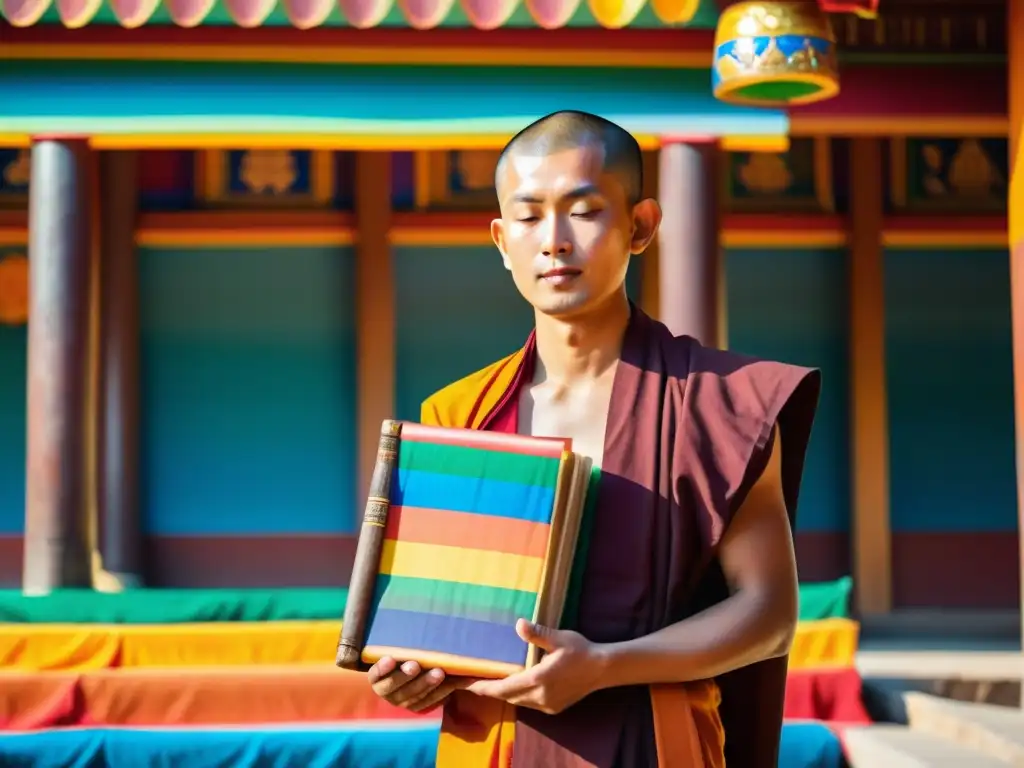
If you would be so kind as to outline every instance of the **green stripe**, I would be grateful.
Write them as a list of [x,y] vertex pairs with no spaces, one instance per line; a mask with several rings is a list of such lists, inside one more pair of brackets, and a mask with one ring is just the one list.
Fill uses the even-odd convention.
[[400,443],[398,465],[401,469],[515,483],[554,489],[556,485],[560,459],[502,452],[456,446],[411,442]]
[[390,609],[411,611],[500,623],[514,623],[517,618],[532,618],[536,602],[536,593],[446,581],[408,577],[378,576],[374,604],[376,609]]

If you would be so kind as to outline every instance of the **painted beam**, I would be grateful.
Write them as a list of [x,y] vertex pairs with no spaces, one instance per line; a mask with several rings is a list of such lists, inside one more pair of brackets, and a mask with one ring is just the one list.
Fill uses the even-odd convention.
[[851,433],[852,444],[851,501],[854,577],[858,613],[864,615],[888,613],[892,607],[892,551],[889,506],[888,411],[886,390],[883,255],[881,236],[883,225],[883,202],[879,190],[883,189],[882,147],[879,139],[856,138],[851,141],[850,216],[849,220],[850,360],[852,382]]
[[[140,214],[135,241],[143,247],[231,246],[307,246],[352,245],[356,240],[355,217],[348,213],[329,211],[192,211]],[[721,237],[723,247],[840,247],[848,242],[847,218],[833,215],[779,214],[729,214],[722,216]],[[933,247],[954,248],[1007,247],[1007,216],[991,215],[952,217],[890,215],[883,220],[882,244],[888,247]],[[388,238],[394,245],[489,245],[489,214],[471,212],[395,212]],[[26,245],[28,236],[27,216],[24,211],[0,210],[0,245]]]
[[973,135],[1004,136],[1007,128],[1007,90],[1006,69],[1002,65],[966,66],[851,66],[843,67],[841,74],[841,92],[836,98],[795,109],[790,116],[792,135],[857,135],[886,136],[907,134],[968,136]]
[[726,105],[712,98],[706,70],[658,68],[637,71],[608,67],[533,68],[527,67],[378,66],[220,62],[213,64],[165,61],[136,62],[130,67],[111,61],[2,61],[0,77],[4,84],[4,108],[0,116],[0,140],[17,135],[90,135],[95,148],[113,148],[265,145],[268,140],[285,147],[388,149],[425,145],[474,147],[483,141],[500,144],[532,120],[550,112],[569,107],[601,114],[641,137],[671,135],[682,139],[723,136],[785,136],[789,125],[785,112]]
[[244,29],[232,26],[207,26],[189,29],[159,26],[130,29],[94,25],[81,29],[47,26],[14,28],[0,26],[5,45],[0,48],[0,59],[91,59],[129,61],[148,60],[322,63],[327,64],[443,64],[463,66],[496,65],[556,67],[608,66],[611,55],[616,67],[709,68],[711,63],[714,30],[624,28],[615,31],[589,28],[544,30],[505,28],[487,31],[471,29],[323,28],[301,30],[290,27]]
[[357,155],[355,201],[356,225],[359,236],[356,247],[356,295],[340,300],[355,300],[357,317],[357,438],[359,471],[355,509],[363,509],[376,459],[382,421],[395,417],[395,290],[391,248],[387,235],[391,225],[390,152],[362,152]]

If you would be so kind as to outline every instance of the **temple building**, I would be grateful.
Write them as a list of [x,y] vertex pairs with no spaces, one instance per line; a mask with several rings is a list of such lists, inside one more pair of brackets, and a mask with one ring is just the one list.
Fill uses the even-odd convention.
[[646,150],[648,191],[665,207],[665,233],[629,271],[631,298],[675,330],[742,351],[822,368],[825,384],[805,477],[796,542],[803,581],[853,576],[859,609],[867,615],[921,607],[1016,609],[1020,602],[1020,543],[1015,462],[1010,249],[1023,203],[1007,207],[1021,106],[1007,97],[1024,57],[1003,2],[920,4],[905,2],[831,4],[842,86],[833,98],[773,107],[716,98],[714,90],[751,67],[813,73],[835,60],[836,48],[815,41],[732,43],[712,56],[719,9],[714,2],[387,2],[85,3],[5,0],[0,49],[0,583],[34,592],[75,585],[190,587],[344,585],[379,423],[386,417],[417,419],[419,401],[439,386],[516,348],[532,320],[489,241],[494,158],[505,140],[532,118],[563,107],[593,111],[631,129]]

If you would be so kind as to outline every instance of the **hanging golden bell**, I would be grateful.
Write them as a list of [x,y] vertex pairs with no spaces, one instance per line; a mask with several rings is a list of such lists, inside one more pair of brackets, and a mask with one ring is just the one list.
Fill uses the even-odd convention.
[[742,105],[779,107],[808,104],[834,97],[839,91],[835,36],[828,20],[814,0],[787,2],[738,2],[724,9],[719,19],[715,38],[712,74],[714,96],[722,101]]

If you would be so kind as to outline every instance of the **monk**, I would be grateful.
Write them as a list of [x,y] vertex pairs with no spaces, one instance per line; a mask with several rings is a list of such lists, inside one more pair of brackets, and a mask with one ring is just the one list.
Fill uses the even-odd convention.
[[624,283],[630,258],[643,252],[657,234],[662,215],[657,201],[642,198],[642,152],[632,135],[610,122],[585,113],[557,112],[530,125],[507,144],[497,165],[496,180],[501,216],[490,224],[493,241],[517,288],[535,311],[535,329],[519,351],[439,391],[423,403],[423,423],[572,439],[574,450],[592,458],[595,468],[574,575],[576,588],[561,627],[543,627],[521,618],[517,634],[546,651],[538,665],[499,681],[448,679],[442,671],[382,658],[367,674],[374,690],[387,701],[420,713],[444,704],[437,765],[446,768],[777,768],[787,656],[797,623],[798,595],[792,531],[803,463],[820,388],[819,372],[705,347],[689,336],[675,336],[628,301]]

